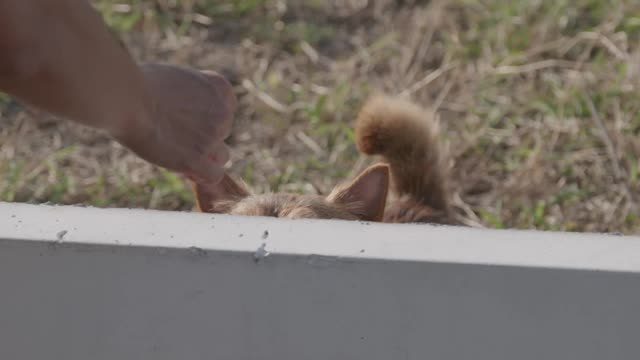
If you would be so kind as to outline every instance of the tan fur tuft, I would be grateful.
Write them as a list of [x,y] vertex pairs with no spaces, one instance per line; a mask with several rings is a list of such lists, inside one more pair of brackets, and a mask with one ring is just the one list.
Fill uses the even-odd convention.
[[448,212],[449,208],[449,203],[446,185],[446,174],[443,158],[438,140],[438,127],[433,114],[406,100],[384,96],[373,96],[362,108],[357,118],[355,126],[356,144],[361,152],[371,155],[381,155],[391,168],[391,179],[393,192],[398,197],[408,195],[418,203],[428,206],[436,210]]

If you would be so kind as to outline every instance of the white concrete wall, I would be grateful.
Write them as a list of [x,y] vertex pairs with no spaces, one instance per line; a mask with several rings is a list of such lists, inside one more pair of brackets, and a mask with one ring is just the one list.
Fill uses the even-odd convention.
[[595,235],[480,230],[412,225],[359,224],[351,222],[297,221],[164,212],[0,204],[0,359],[181,359],[253,359],[266,360],[305,359],[485,359],[489,360],[510,359],[640,359],[640,242],[638,238]]

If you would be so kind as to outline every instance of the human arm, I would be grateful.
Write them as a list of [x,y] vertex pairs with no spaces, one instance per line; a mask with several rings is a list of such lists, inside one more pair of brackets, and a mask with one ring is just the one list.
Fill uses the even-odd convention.
[[0,0],[0,89],[25,102],[52,113],[89,126],[105,130],[117,140],[146,160],[174,171],[182,172],[202,182],[217,182],[222,176],[222,167],[228,159],[228,152],[223,141],[229,134],[236,102],[231,85],[219,75],[175,66],[155,64],[138,65],[112,35],[96,11],[84,0]]

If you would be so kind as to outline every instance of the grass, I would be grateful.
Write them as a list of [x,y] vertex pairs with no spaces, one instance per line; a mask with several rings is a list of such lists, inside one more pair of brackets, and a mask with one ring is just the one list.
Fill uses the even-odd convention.
[[[577,231],[639,233],[638,201],[640,154],[640,69],[637,65],[640,54],[640,4],[624,0],[532,1],[464,0],[442,1],[296,1],[244,0],[235,1],[99,0],[94,2],[112,29],[120,34],[138,60],[178,63],[224,72],[236,87],[240,107],[230,143],[234,149],[229,171],[261,191],[326,192],[369,162],[355,151],[351,122],[362,101],[375,90],[404,95],[437,109],[452,158],[452,181],[460,214],[487,227]],[[193,206],[189,189],[180,177],[147,164],[100,133],[57,120],[21,107],[4,95],[0,100],[0,200],[186,210]]]

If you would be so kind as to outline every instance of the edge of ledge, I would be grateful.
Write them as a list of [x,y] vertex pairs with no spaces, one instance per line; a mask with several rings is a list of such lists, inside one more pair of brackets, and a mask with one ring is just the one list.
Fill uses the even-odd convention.
[[150,247],[155,248],[202,249],[209,251],[238,252],[263,256],[267,253],[304,256],[316,255],[337,258],[474,264],[626,272],[640,272],[640,238],[634,236],[518,230],[498,230],[416,224],[386,224],[328,220],[297,220],[134,209],[107,209],[87,207],[39,205],[0,202],[0,248],[5,241],[37,241],[70,244]]

